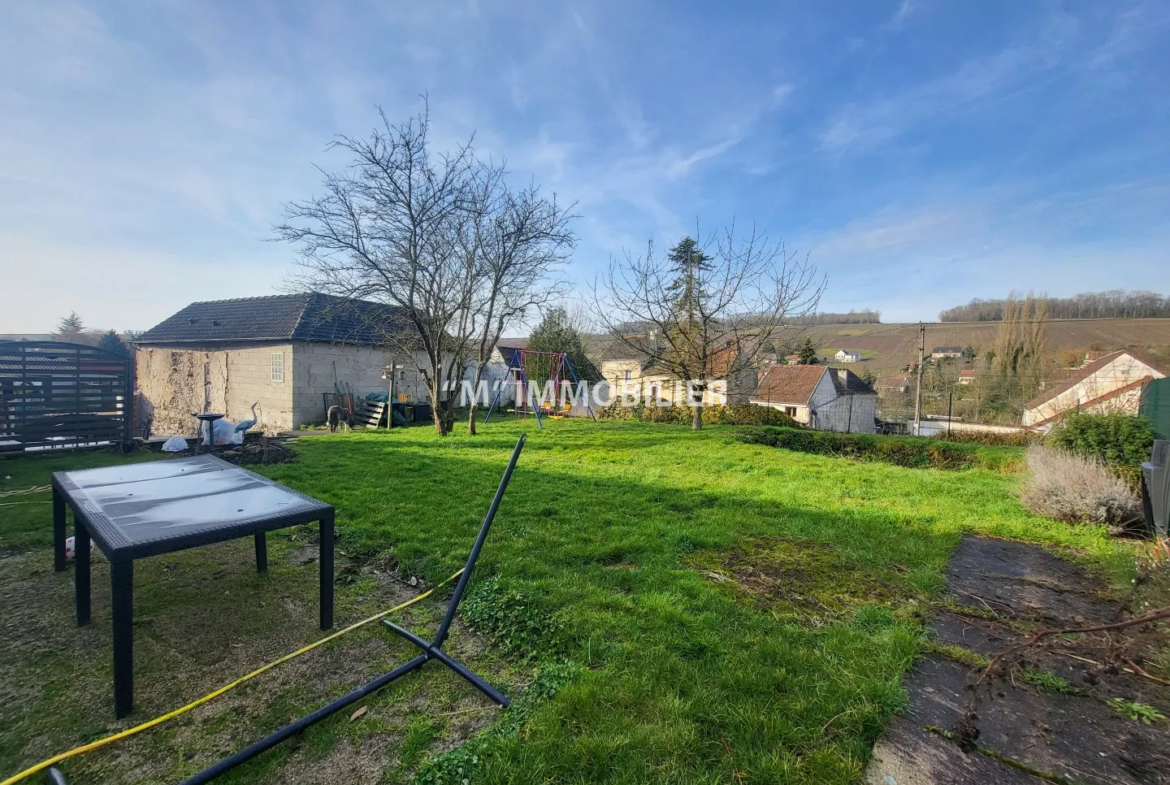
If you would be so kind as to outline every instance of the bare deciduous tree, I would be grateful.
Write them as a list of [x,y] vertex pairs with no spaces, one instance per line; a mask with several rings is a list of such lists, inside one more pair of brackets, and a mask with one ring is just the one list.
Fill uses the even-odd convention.
[[702,428],[702,398],[711,379],[754,376],[761,354],[783,332],[815,312],[826,282],[813,265],[754,228],[745,236],[737,236],[735,223],[701,243],[687,237],[664,256],[649,242],[644,256],[627,255],[611,262],[605,279],[594,287],[593,307],[598,323],[648,366],[658,367],[678,380],[694,382],[693,429]]
[[482,283],[477,289],[472,309],[472,338],[469,352],[473,367],[472,389],[476,391],[469,404],[468,434],[475,435],[479,387],[485,367],[504,330],[520,323],[527,317],[553,302],[563,289],[559,282],[549,280],[549,276],[558,266],[567,261],[576,241],[570,225],[574,216],[553,198],[542,197],[535,184],[514,192],[501,184],[492,189],[484,188],[485,209],[478,212],[471,237],[479,267],[478,276]]
[[350,299],[368,300],[396,307],[396,318],[381,317],[379,339],[398,356],[413,362],[424,382],[437,432],[445,436],[453,424],[454,387],[471,359],[477,360],[476,381],[502,330],[551,297],[545,277],[556,264],[565,260],[574,243],[568,212],[540,194],[535,185],[515,193],[506,186],[504,166],[478,160],[469,141],[451,153],[435,154],[429,149],[429,116],[426,107],[418,116],[396,126],[380,111],[381,125],[364,138],[340,137],[328,147],[346,152],[353,158],[344,172],[324,172],[324,195],[285,205],[285,221],[274,229],[278,238],[298,245],[301,269],[292,284]]

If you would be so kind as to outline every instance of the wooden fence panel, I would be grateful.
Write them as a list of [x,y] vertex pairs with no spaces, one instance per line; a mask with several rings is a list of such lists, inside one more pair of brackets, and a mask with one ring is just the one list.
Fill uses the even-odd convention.
[[86,345],[57,342],[0,342],[0,454],[59,449],[72,449],[126,444],[131,438],[130,420],[133,388],[133,360]]

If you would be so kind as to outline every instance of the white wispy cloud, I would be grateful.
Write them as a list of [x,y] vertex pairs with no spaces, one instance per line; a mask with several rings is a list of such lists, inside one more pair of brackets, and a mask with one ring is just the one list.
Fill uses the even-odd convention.
[[[109,318],[109,326],[147,326],[191,298],[181,283],[210,268],[221,276],[226,297],[278,290],[292,249],[266,241],[282,202],[315,194],[320,178],[313,165],[338,168],[346,161],[323,148],[335,135],[368,133],[380,104],[394,120],[412,116],[429,93],[435,149],[450,149],[476,132],[476,148],[579,207],[581,243],[572,275],[586,281],[608,255],[695,231],[696,217],[712,228],[736,215],[787,235],[831,269],[834,293],[863,282],[850,297],[880,299],[945,289],[969,260],[1020,259],[1035,252],[1036,269],[1051,272],[1060,261],[1037,248],[1064,249],[1087,265],[1104,246],[1077,245],[1078,231],[1129,236],[1128,269],[1137,270],[1167,209],[1168,143],[1156,133],[1104,125],[1098,138],[1077,138],[1076,156],[1058,157],[1059,145],[977,156],[962,166],[940,156],[925,175],[908,159],[942,140],[941,124],[988,128],[1006,113],[1004,98],[1033,91],[1051,104],[1035,107],[1036,128],[1056,135],[1081,115],[1099,124],[1123,110],[1128,123],[1166,97],[1151,68],[1168,14],[1161,3],[1046,13],[1044,24],[1010,28],[987,43],[957,42],[955,57],[939,56],[910,73],[884,72],[872,41],[910,45],[948,13],[946,4],[891,2],[867,21],[828,19],[816,5],[748,10],[631,6],[612,0],[586,0],[570,7],[443,3],[389,4],[366,0],[304,6],[158,0],[144,8],[125,0],[100,4],[43,0],[0,5],[0,277],[14,281],[31,263],[50,268],[63,310],[91,294],[92,321]],[[0,330],[49,328],[56,317],[33,305],[46,291],[21,280],[25,292],[0,313]],[[127,270],[134,290],[102,288],[93,271]],[[1005,184],[1003,171],[1026,165],[1049,169]]]

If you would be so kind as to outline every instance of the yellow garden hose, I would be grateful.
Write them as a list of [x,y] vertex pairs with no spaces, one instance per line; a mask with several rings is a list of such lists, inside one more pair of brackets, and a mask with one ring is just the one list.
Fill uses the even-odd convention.
[[435,591],[461,575],[465,570],[461,568],[432,588],[405,602],[360,621],[263,666],[177,709],[138,725],[90,743],[72,749],[45,760],[3,781],[0,785],[10,785],[64,760],[134,735],[168,721],[212,700],[217,697],[275,667],[293,659],[343,635],[406,608],[427,598]]

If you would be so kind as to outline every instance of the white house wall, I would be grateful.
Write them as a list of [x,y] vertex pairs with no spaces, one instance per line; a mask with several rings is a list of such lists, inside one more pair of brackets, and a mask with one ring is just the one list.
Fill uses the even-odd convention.
[[[655,398],[667,404],[678,405],[689,405],[684,383],[667,374],[643,374],[640,361],[634,360],[609,360],[602,363],[601,372],[604,379],[611,384],[615,394],[638,395],[643,402],[648,402]],[[704,406],[748,404],[751,392],[755,389],[757,378],[755,371],[747,368],[734,377],[708,380],[703,398]],[[625,379],[628,371],[630,380]]]
[[818,408],[816,412],[816,429],[855,433],[875,433],[876,396],[867,394],[853,394],[836,397]]
[[[802,405],[776,403],[759,401],[752,401],[752,404],[766,406],[791,415],[797,423],[804,425],[808,425],[810,420],[810,410],[808,406]],[[795,409],[795,414],[788,412],[789,409]]]
[[[484,406],[490,405],[497,388],[497,384],[503,385],[500,391],[499,406],[514,406],[515,392],[515,384],[508,381],[512,378],[512,373],[497,347],[492,353],[484,367],[481,376],[481,383],[486,386],[486,393],[480,396],[480,404]],[[461,386],[457,403],[461,407],[470,406],[470,398],[465,388]],[[465,367],[463,379],[469,382],[473,381],[476,363],[472,361]],[[485,395],[487,399],[485,404]]]
[[[1094,400],[1140,380],[1145,377],[1163,378],[1164,374],[1130,355],[1122,354],[1106,365],[1078,382],[1071,388],[1035,407],[1025,410],[1022,421],[1025,426],[1033,425],[1065,413],[1084,409],[1084,405]],[[1099,412],[1120,411],[1132,414],[1137,414],[1137,397],[1124,394],[1113,400],[1092,408]]]

